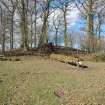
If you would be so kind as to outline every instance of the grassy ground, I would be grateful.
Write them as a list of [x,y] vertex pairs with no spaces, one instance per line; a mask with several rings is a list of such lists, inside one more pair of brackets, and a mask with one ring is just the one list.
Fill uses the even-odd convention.
[[21,58],[25,60],[15,62],[9,61],[0,62],[0,105],[100,105],[105,105],[105,63],[100,63],[84,62],[90,67],[87,69],[82,69],[65,64],[58,62],[54,61],[52,62],[47,59],[32,57],[22,58],[24,57]]

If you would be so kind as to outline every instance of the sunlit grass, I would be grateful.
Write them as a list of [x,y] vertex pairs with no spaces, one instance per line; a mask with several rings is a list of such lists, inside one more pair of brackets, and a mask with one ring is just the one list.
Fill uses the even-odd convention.
[[[103,63],[98,63],[86,62],[86,64],[90,67],[87,69],[82,69],[68,65],[58,62],[47,60],[40,58],[31,57],[21,61],[13,62],[5,61],[7,62],[0,62],[0,105],[11,105],[9,104],[18,105],[61,105],[62,103],[65,105],[72,105],[89,104],[96,105],[101,104],[105,105],[105,64]],[[60,90],[61,88],[64,93],[64,100],[62,98],[58,97],[54,94],[55,91]],[[62,102],[62,100],[65,101],[65,103]]]

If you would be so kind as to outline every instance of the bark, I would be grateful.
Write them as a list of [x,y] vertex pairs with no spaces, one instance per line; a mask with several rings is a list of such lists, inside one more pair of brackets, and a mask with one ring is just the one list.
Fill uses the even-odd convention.
[[93,23],[94,25],[93,20],[94,16],[93,15],[93,7],[92,0],[89,0],[88,12],[87,19],[87,32],[88,40],[87,38],[88,42],[87,45],[88,43],[88,49],[87,47],[88,51],[89,53],[90,51],[90,53],[94,51],[94,34]]
[[11,33],[10,38],[10,49],[12,50],[14,47],[14,37],[13,39],[14,33],[14,28],[13,30],[14,24],[14,13],[12,13],[11,20],[11,31],[10,35]]
[[1,42],[2,46],[2,54],[5,54],[5,22],[4,21],[2,8],[0,6],[1,12],[0,16],[1,20],[0,19],[1,23],[2,30],[1,34],[2,32],[2,38],[1,36],[2,41],[1,39],[2,43]]
[[26,5],[24,0],[21,1],[22,6],[22,10],[21,19],[21,26],[22,40],[22,44],[21,46],[25,52],[26,51],[29,49],[28,40],[28,31],[27,18],[27,12],[26,8],[27,10]]
[[32,49],[33,39],[33,26],[32,17],[32,13],[31,16],[31,47]]
[[56,30],[55,39],[55,44],[57,47],[58,43],[58,29]]
[[36,4],[36,0],[34,2],[35,14],[35,24],[34,22],[35,26],[35,30],[34,43],[34,47],[36,47],[37,43],[37,37],[36,39],[37,35],[36,37],[37,32],[36,34],[37,26],[36,25],[37,19],[37,15]]
[[[55,45],[58,46],[58,36],[59,28],[61,24],[59,23],[61,22],[59,18],[58,17],[54,19],[54,16],[53,18],[53,23],[55,30]],[[56,20],[58,20],[58,24],[57,21]]]
[[101,27],[102,23],[100,19],[101,17],[99,13],[98,16],[98,35],[100,40],[101,36]]
[[65,6],[64,13],[64,46],[67,47],[68,45],[68,43],[67,40],[68,42],[67,37],[67,23],[66,14],[67,10],[66,12],[66,8]]
[[5,29],[3,29],[2,42],[2,54],[5,54]]
[[45,11],[44,12],[43,20],[42,31],[39,41],[39,46],[38,44],[39,47],[43,45],[44,43],[48,43],[48,21],[49,11],[50,1],[49,0],[45,1],[47,2],[47,6]]

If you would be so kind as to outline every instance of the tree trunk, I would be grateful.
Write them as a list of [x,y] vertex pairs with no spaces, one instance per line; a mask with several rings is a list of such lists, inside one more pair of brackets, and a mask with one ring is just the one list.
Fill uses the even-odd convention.
[[88,12],[87,19],[87,25],[88,23],[87,30],[87,34],[88,40],[87,38],[88,42],[87,45],[88,43],[87,47],[88,46],[87,50],[88,48],[88,52],[92,53],[94,50],[94,33],[93,24],[93,20],[94,16],[93,15],[93,7],[92,0],[89,0]]
[[5,25],[3,21],[3,12],[1,7],[1,14],[0,15],[1,19],[0,22],[1,20],[2,33],[2,54],[6,53],[5,52]]
[[31,17],[31,47],[32,49],[33,41],[33,25],[32,18],[32,14]]
[[35,28],[35,32],[34,41],[34,46],[36,49],[37,43],[36,32],[37,28],[36,24],[37,20],[37,15],[36,4],[36,0],[34,2],[35,14],[35,24],[34,22],[35,26],[34,24]]
[[64,46],[67,47],[68,46],[67,33],[67,24],[66,13],[66,9],[65,7],[64,14]]
[[48,22],[49,10],[45,11],[43,19],[42,31],[39,41],[39,47],[45,43],[48,43]]
[[24,7],[26,7],[25,2],[24,0],[21,1],[22,5],[22,9],[21,22],[21,26],[22,40],[22,44],[21,46],[25,52],[26,51],[29,49],[28,40],[28,32],[27,19],[27,10],[25,9],[28,9]]
[[5,29],[3,30],[2,41],[2,54],[6,53],[5,52]]
[[12,17],[11,20],[11,31],[10,35],[11,33],[10,38],[10,47],[11,51],[14,47],[13,48],[14,42],[14,37],[13,39],[14,34],[13,36],[14,30],[13,31],[14,24],[13,19],[14,21],[14,12],[11,17]]
[[58,43],[58,28],[56,29],[55,40],[55,44],[57,47]]
[[102,23],[100,19],[101,17],[99,13],[98,16],[98,35],[100,40],[101,36],[101,27]]

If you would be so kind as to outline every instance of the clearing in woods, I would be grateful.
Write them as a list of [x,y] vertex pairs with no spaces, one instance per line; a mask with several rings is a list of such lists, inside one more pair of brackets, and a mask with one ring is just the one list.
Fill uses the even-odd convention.
[[16,61],[18,62],[12,61],[8,61],[0,62],[0,105],[105,105],[105,63],[100,63],[86,62],[86,64],[90,67],[86,69],[83,69],[75,67],[74,67],[70,65],[55,61],[50,61],[50,60],[37,57],[21,57],[22,61]]

